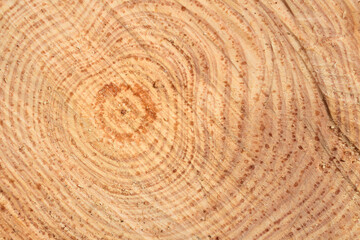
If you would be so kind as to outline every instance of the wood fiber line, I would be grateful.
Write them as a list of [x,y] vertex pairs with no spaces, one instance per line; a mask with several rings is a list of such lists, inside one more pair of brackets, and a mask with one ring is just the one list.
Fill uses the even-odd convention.
[[360,239],[360,118],[360,67],[359,36],[360,2],[351,0],[122,0],[0,0],[0,240],[36,239],[192,239],[196,240],[283,239]]

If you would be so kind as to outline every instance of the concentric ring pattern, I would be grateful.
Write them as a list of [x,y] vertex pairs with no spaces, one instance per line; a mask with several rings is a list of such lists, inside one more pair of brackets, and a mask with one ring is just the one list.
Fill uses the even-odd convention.
[[128,1],[96,0],[26,0],[22,1],[0,1],[0,239],[297,239],[356,239],[360,238],[359,181],[359,103],[359,5],[358,1],[224,0],[132,0]]

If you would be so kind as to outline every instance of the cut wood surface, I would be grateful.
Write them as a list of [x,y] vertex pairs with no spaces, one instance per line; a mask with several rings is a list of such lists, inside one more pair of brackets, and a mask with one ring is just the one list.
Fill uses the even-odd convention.
[[313,239],[360,239],[360,63],[360,3],[356,0],[81,0],[1,0],[0,5],[0,240],[21,239],[162,239],[166,240]]

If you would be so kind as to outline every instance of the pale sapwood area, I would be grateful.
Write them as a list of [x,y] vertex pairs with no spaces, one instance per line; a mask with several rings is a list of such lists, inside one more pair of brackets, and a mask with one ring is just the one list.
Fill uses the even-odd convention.
[[0,5],[0,240],[95,239],[229,240],[266,239],[360,239],[360,140],[360,64],[359,45],[360,2],[354,0],[66,0],[1,0]]

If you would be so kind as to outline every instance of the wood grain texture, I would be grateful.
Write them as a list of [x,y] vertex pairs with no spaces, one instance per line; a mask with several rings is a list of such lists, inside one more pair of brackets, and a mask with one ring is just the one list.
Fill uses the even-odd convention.
[[0,239],[108,239],[192,239],[196,240],[281,239],[360,239],[360,64],[360,2],[353,0],[81,0],[1,0],[0,5]]

